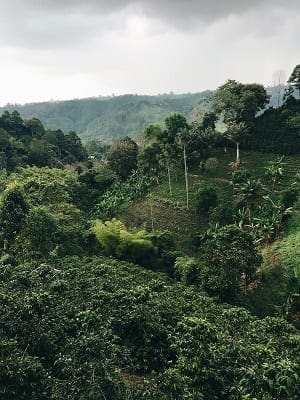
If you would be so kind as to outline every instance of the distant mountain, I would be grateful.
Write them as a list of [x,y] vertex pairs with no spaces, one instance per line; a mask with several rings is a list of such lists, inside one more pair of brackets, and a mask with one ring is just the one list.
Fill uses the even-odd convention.
[[83,140],[99,139],[105,142],[109,142],[115,138],[127,135],[135,138],[149,124],[155,122],[162,122],[166,116],[173,112],[178,112],[184,114],[185,116],[193,118],[206,108],[205,100],[210,91],[194,94],[172,95],[143,96],[135,95],[125,95],[107,98],[91,98],[66,101],[26,104],[22,106],[18,105],[10,105],[0,108],[0,114],[5,110],[11,111],[16,109],[24,119],[29,119],[33,117],[39,118],[48,129],[60,129],[66,132],[72,130],[79,134]]
[[[93,139],[99,139],[106,143],[110,142],[116,138],[127,135],[134,138],[143,131],[145,127],[151,123],[156,122],[162,123],[166,116],[173,112],[178,112],[183,114],[190,120],[194,120],[203,114],[207,107],[206,99],[208,95],[213,92],[205,91],[200,93],[175,95],[174,94],[153,96],[137,95],[125,95],[113,97],[104,97],[79,99],[64,101],[36,103],[22,105],[10,105],[0,108],[0,115],[5,110],[11,111],[16,109],[24,119],[29,119],[33,117],[39,118],[48,129],[60,129],[65,132],[74,131],[85,141]],[[270,105],[277,107],[282,101],[283,89],[276,86],[267,88],[268,93],[271,95],[271,100]]]

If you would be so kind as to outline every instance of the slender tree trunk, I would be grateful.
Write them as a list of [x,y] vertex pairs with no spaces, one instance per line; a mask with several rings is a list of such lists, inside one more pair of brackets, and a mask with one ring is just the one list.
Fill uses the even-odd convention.
[[169,188],[170,196],[172,196],[172,191],[171,182],[170,167],[168,163],[167,168],[168,176]]
[[239,142],[236,142],[236,164],[240,164],[240,155]]
[[186,193],[186,200],[187,210],[189,207],[189,193],[188,176],[187,169],[186,152],[186,148],[184,144],[183,151],[184,163],[185,173],[185,177]]
[[151,191],[149,195],[150,205],[150,209],[151,223],[152,233],[154,233],[154,223],[153,208],[152,195]]

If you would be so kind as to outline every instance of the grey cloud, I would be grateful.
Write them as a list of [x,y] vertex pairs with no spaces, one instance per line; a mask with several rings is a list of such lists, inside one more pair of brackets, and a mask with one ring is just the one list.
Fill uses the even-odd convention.
[[[0,44],[25,48],[61,48],[84,45],[92,38],[111,32],[117,32],[125,28],[127,18],[133,15],[137,15],[160,21],[165,25],[165,29],[171,28],[182,30],[192,30],[199,26],[206,26],[221,18],[225,18],[231,15],[238,15],[266,5],[270,7],[270,12],[275,7],[286,7],[287,2],[283,0],[141,0],[0,0]],[[288,9],[300,9],[300,0],[289,0]]]
[[173,17],[180,19],[184,19],[187,17],[193,17],[201,19],[205,21],[212,20],[232,14],[237,14],[254,8],[262,4],[269,4],[274,7],[280,5],[290,8],[299,5],[299,0],[264,0],[167,0],[62,0],[2,0],[2,3],[6,4],[4,8],[11,8],[17,11],[17,9],[50,13],[71,12],[78,10],[84,13],[96,12],[103,15],[122,10],[130,6],[135,7],[148,14],[154,15],[158,17],[169,19]]

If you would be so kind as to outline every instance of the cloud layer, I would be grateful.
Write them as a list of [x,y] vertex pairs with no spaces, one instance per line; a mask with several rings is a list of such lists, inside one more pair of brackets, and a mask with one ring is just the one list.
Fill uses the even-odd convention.
[[1,53],[0,104],[15,101],[21,102],[51,98],[65,98],[125,92],[154,93],[173,90],[177,92],[194,91],[215,87],[228,78],[250,81],[271,82],[274,71],[284,69],[288,75],[295,64],[299,62],[300,0],[184,0],[63,0],[0,0],[0,49]]

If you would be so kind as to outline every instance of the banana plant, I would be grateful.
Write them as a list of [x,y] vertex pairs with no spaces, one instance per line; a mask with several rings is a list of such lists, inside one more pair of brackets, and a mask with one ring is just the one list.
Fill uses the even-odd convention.
[[283,174],[284,168],[285,163],[283,162],[284,158],[284,156],[280,156],[282,157],[278,157],[275,161],[270,161],[266,167],[265,168],[265,174],[267,178],[271,183],[272,187],[273,190],[275,186],[279,181]]

